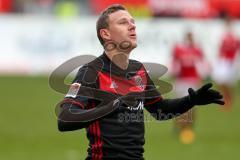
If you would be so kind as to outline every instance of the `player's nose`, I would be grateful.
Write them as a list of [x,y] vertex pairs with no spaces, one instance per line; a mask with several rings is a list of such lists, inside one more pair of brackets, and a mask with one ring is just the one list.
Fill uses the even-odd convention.
[[136,28],[136,27],[135,23],[131,22],[130,22],[129,26],[129,30],[135,30]]

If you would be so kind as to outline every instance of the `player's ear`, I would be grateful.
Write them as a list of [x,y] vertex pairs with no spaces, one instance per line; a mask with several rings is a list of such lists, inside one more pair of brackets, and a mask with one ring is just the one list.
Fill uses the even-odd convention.
[[108,40],[110,40],[110,34],[108,30],[109,29],[100,29],[100,35],[103,39]]

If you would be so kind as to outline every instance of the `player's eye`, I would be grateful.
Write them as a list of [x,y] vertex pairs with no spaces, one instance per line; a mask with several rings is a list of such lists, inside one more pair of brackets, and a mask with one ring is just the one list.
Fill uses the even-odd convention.
[[124,21],[120,21],[119,24],[127,24],[128,23],[125,19]]

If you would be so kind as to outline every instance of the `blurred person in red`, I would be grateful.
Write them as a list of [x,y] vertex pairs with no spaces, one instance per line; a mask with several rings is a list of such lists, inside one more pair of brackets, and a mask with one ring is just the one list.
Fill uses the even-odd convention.
[[226,30],[221,41],[220,46],[218,57],[216,64],[214,65],[213,76],[214,81],[219,85],[221,90],[222,90],[225,100],[225,110],[230,110],[232,105],[233,89],[233,87],[236,83],[238,77],[237,76],[237,62],[237,57],[240,50],[240,41],[235,35],[232,30],[232,21],[231,17],[227,16],[224,19]]
[[[191,87],[194,88],[198,88],[201,83],[202,77],[202,76],[206,74],[206,67],[209,67],[204,59],[204,56],[201,48],[195,43],[194,39],[193,34],[191,31],[187,31],[184,38],[184,42],[182,43],[178,43],[174,46],[172,60],[172,75],[174,76],[175,82],[175,91],[177,96],[181,96],[186,94],[187,88]],[[192,109],[187,112],[181,116],[177,117],[174,126],[174,130],[178,132],[180,141],[185,144],[189,144],[193,142],[195,138],[193,128],[193,122],[195,118],[195,111],[196,110]]]

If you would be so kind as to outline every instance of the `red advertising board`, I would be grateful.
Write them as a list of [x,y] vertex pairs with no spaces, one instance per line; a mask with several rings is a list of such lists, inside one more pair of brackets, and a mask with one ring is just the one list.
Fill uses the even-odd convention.
[[94,14],[98,14],[110,5],[115,4],[121,4],[127,7],[131,12],[132,13],[136,16],[136,15],[143,16],[149,16],[151,14],[150,9],[148,4],[148,0],[90,0],[90,2],[91,10],[92,10]]
[[12,9],[12,0],[0,0],[0,14],[2,11],[2,13],[6,12],[10,12]]

